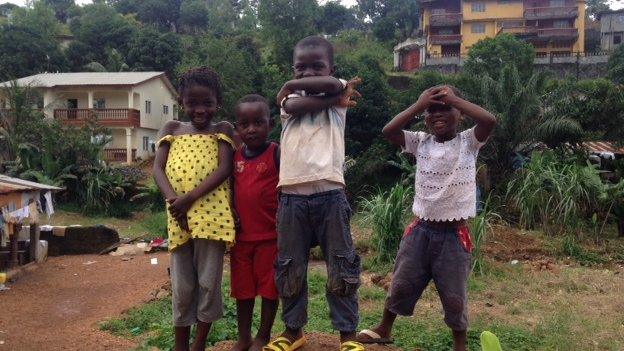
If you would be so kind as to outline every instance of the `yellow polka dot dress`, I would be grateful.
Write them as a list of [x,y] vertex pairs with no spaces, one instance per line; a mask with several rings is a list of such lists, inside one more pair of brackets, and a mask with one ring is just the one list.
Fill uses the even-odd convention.
[[[218,133],[217,134],[169,135],[164,136],[158,143],[169,142],[170,146],[165,172],[177,195],[182,195],[191,191],[218,168],[218,143],[221,139],[234,147],[233,141],[224,134]],[[228,180],[218,187],[195,202],[190,209],[187,214],[190,233],[181,229],[174,217],[167,210],[168,220],[168,235],[170,251],[183,244],[191,238],[198,238],[222,241],[232,245],[235,238],[234,222],[230,206],[230,185]]]

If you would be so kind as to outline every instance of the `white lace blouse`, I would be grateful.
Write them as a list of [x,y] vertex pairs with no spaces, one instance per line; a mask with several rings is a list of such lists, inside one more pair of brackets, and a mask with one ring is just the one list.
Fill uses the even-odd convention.
[[433,221],[450,221],[470,218],[476,215],[476,161],[479,149],[485,144],[475,138],[474,127],[460,133],[453,139],[442,143],[434,141],[436,136],[423,132],[404,131],[405,141],[404,151],[413,154],[416,158],[415,195],[412,209],[414,214],[421,219]]

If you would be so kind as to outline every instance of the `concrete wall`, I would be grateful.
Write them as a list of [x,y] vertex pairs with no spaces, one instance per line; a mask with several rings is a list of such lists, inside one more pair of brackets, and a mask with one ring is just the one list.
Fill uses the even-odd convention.
[[[158,131],[168,120],[172,120],[174,116],[174,110],[173,106],[177,103],[173,94],[167,87],[162,79],[153,79],[136,86],[133,91],[140,95],[139,106],[134,106],[141,111],[141,127],[146,128],[150,128]],[[151,101],[151,113],[146,113],[146,101]],[[163,105],[167,105],[169,109],[169,114],[163,114]]]
[[619,35],[621,39],[620,40],[624,43],[624,13],[613,13],[611,14],[603,14],[601,17],[601,49],[605,51],[612,51],[616,49],[621,44],[614,44],[614,36]]

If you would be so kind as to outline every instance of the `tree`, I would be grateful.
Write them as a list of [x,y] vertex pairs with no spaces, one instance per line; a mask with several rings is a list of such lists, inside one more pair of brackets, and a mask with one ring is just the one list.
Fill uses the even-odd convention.
[[180,27],[185,29],[188,33],[196,33],[205,30],[208,26],[208,15],[209,17],[208,9],[205,2],[201,0],[184,0],[181,5],[179,23]]
[[488,38],[481,40],[471,47],[468,53],[468,57],[464,66],[467,72],[476,76],[487,74],[495,80],[497,80],[501,71],[501,67],[511,64],[516,67],[522,79],[527,79],[532,75],[535,55],[534,49],[532,45],[510,34],[503,34],[492,38]]
[[231,0],[211,0],[207,2],[208,4],[208,28],[211,33],[216,36],[219,37],[232,34],[235,30],[239,19],[239,14],[235,5],[235,2]]
[[368,17],[372,22],[373,28],[378,28],[377,31],[384,38],[388,38],[390,33],[396,31],[399,33],[399,40],[403,40],[412,36],[419,26],[420,10],[417,0],[357,0],[358,8],[360,10],[362,17]]
[[75,5],[74,0],[44,0],[43,2],[48,5],[54,10],[56,18],[62,23],[67,23],[69,9]]
[[343,29],[354,22],[354,12],[342,5],[337,1],[329,1],[320,7],[320,17],[317,22],[318,29],[325,33],[332,35]]
[[114,8],[104,4],[94,4],[83,6],[81,15],[71,19],[70,28],[77,41],[82,42],[81,49],[88,49],[81,52],[88,53],[92,59],[88,61],[106,62],[107,58],[107,49],[114,48],[125,56],[129,48],[129,43],[137,29],[133,23],[128,19],[116,12]]
[[271,56],[270,60],[285,68],[289,66],[292,61],[292,54],[295,43],[305,37],[316,33],[315,19],[317,18],[318,5],[315,0],[260,0],[258,7],[258,15],[261,28],[261,34],[264,41],[269,47]]
[[599,13],[604,11],[608,11],[610,8],[607,0],[587,0],[586,3],[586,14],[587,18],[594,20],[597,19]]
[[611,55],[608,62],[608,76],[615,82],[620,84],[624,84],[624,45],[620,45]]
[[604,79],[593,79],[577,81],[568,80],[562,81],[553,81],[547,89],[548,93],[544,102],[545,116],[562,116],[573,120],[580,124],[583,130],[582,137],[586,139],[601,141],[617,141],[624,140],[624,124],[620,121],[624,121],[624,91],[611,81]]
[[185,38],[183,45],[184,55],[180,64],[176,69],[176,77],[191,68],[201,66],[209,66],[219,74],[223,89],[224,104],[219,113],[220,118],[229,118],[233,113],[233,107],[238,98],[246,94],[258,93],[259,88],[257,84],[256,75],[259,69],[240,47],[233,38],[218,38],[208,35]]
[[137,32],[130,42],[130,49],[127,56],[127,62],[134,70],[141,71],[165,71],[169,74],[171,74],[181,59],[182,54],[180,38],[172,33],[159,33],[156,29],[149,27],[145,27]]
[[48,72],[61,71],[65,69],[67,65],[66,61],[57,43],[51,40],[47,37],[43,37],[33,29],[12,25],[0,26],[0,68],[0,79],[3,81],[23,77],[42,72]]
[[18,6],[16,5],[11,3],[6,3],[0,4],[0,17],[8,17],[13,13],[11,12],[20,6]]
[[32,7],[26,8],[17,8],[12,11],[11,24],[19,27],[28,28],[38,35],[51,41],[57,41],[56,36],[60,34],[61,32],[60,24],[55,16],[54,10],[48,5],[41,1],[34,3]]
[[142,0],[136,2],[137,17],[141,22],[155,25],[164,30],[170,30],[177,31],[178,23],[180,12],[181,0]]

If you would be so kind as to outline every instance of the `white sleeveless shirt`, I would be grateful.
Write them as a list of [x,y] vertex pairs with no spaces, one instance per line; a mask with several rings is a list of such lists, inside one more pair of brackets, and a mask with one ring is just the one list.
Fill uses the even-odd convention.
[[412,210],[418,218],[431,221],[451,221],[465,219],[476,216],[476,161],[479,149],[486,143],[478,141],[475,136],[474,127],[458,134],[454,139],[444,142],[436,142],[434,135],[423,132],[404,131],[405,141],[404,152],[413,154],[416,158],[415,192]]

